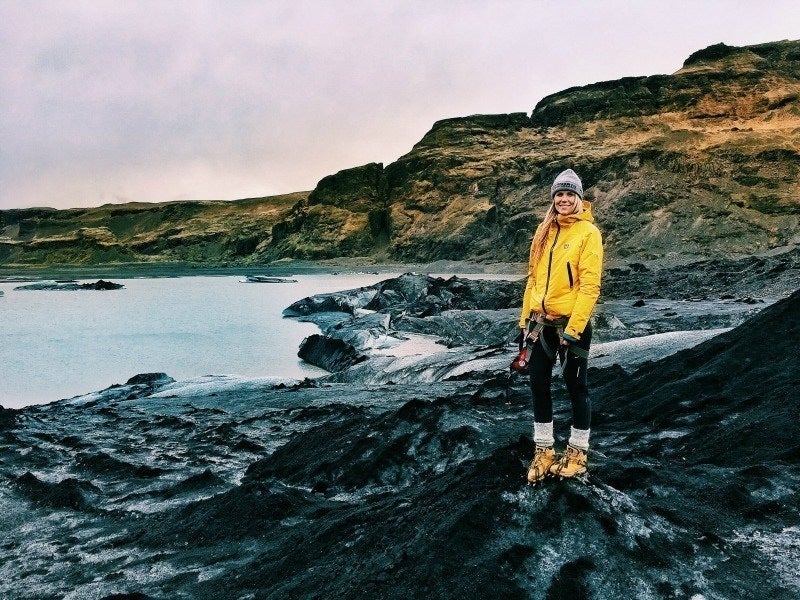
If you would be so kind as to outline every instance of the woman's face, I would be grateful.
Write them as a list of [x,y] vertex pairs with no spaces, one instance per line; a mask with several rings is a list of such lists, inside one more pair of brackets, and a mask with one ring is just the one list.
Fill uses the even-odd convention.
[[577,199],[577,196],[574,192],[566,190],[560,190],[555,193],[553,201],[558,214],[563,215],[573,214],[574,212]]

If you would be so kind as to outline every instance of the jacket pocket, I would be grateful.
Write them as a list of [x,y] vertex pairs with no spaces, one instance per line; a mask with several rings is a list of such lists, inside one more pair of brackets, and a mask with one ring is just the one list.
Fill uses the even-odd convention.
[[572,291],[574,284],[572,271],[570,263],[567,263],[566,268],[567,266],[567,273],[569,282],[569,286]]

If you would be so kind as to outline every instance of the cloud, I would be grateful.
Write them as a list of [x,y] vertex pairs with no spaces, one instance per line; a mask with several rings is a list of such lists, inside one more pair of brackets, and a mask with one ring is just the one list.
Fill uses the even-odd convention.
[[280,1],[264,2],[56,2],[3,2],[0,6],[0,93],[5,107],[0,116],[0,208],[40,205],[83,206],[123,200],[157,201],[184,198],[233,198],[310,189],[324,174],[371,161],[390,162],[409,150],[437,119],[477,113],[528,111],[546,94],[599,80],[677,70],[687,54],[714,42],[755,43],[792,36],[777,35],[800,24],[788,9],[780,20],[740,2],[676,3],[664,6],[615,1],[585,3],[537,2]]

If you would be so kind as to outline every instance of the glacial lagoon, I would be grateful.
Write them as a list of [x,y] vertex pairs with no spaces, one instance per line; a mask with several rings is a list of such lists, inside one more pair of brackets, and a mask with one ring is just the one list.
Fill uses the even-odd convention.
[[[282,317],[283,308],[307,296],[369,286],[400,273],[375,273],[305,274],[292,276],[296,283],[245,283],[245,276],[199,276],[168,278],[109,278],[125,287],[119,290],[93,291],[17,290],[24,282],[0,281],[0,370],[0,405],[11,408],[47,403],[124,383],[138,373],[163,372],[178,380],[215,375],[296,380],[328,373],[297,358],[298,345],[305,337],[319,331],[315,324]],[[509,275],[495,274],[459,275],[484,279],[514,279]]]
[[321,274],[293,276],[297,283],[245,283],[242,276],[112,279],[126,287],[110,291],[54,291],[14,290],[21,282],[0,282],[0,291],[6,292],[0,300],[0,405],[10,408],[45,403],[121,384],[137,373],[164,372],[179,380],[211,374],[294,379],[317,376],[326,372],[297,358],[298,345],[304,337],[319,331],[315,325],[281,317],[283,308],[305,296],[369,285],[397,274],[358,274]]

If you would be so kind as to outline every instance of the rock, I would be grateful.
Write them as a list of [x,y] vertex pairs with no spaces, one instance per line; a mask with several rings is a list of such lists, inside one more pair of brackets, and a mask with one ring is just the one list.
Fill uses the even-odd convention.
[[108,281],[101,280],[96,282],[80,284],[75,282],[41,282],[15,287],[14,290],[46,290],[63,291],[86,290],[115,290],[124,288],[124,285]]
[[92,508],[91,498],[101,491],[88,481],[81,481],[74,478],[68,478],[55,483],[51,483],[40,480],[29,471],[13,480],[12,484],[19,492],[28,498],[37,506],[55,509],[63,509],[86,510]]
[[176,381],[165,373],[158,373],[148,373],[138,374],[130,378],[125,385],[144,385],[154,387],[176,382]]
[[514,308],[500,310],[447,310],[432,316],[418,317],[402,314],[392,320],[392,325],[397,331],[438,336],[447,346],[462,345],[484,345],[503,344],[514,338],[518,332],[519,309]]
[[372,286],[339,292],[317,295],[298,300],[282,312],[286,316],[304,316],[324,312],[344,312],[352,315],[359,309],[395,314],[403,313],[421,317],[439,313],[443,310],[456,309],[460,310],[489,309],[494,310],[519,306],[525,285],[525,281],[495,281],[467,279],[454,276],[447,279],[414,273],[407,273],[398,277],[382,281]]
[[[603,304],[599,307],[597,307],[592,316],[592,326],[594,331],[599,333],[606,331],[623,331],[629,328],[615,314],[606,311],[608,310]],[[635,302],[632,306],[636,306]]]
[[644,271],[636,271],[628,269],[612,268],[604,271],[601,297],[605,299],[619,299],[633,297],[687,299],[694,297],[730,299],[739,297],[774,296],[785,295],[800,287],[800,248],[794,247],[783,252],[762,256],[755,256],[733,259],[704,259],[685,264],[667,264]]
[[12,409],[10,409],[0,406],[0,431],[8,429],[13,428],[16,423],[16,417],[19,411]]
[[378,349],[390,348],[402,342],[404,338],[394,330],[390,328],[390,315],[378,313],[366,313],[354,318],[350,318],[326,329],[324,336],[340,339],[350,345],[359,352]]
[[375,288],[360,288],[352,290],[327,294],[321,294],[304,298],[292,304],[283,311],[283,316],[304,316],[324,312],[341,312],[349,314],[354,314],[356,310],[367,306],[376,294]]
[[111,290],[122,289],[124,285],[108,281],[105,281],[101,279],[94,283],[81,284],[81,289],[106,290]]
[[[300,300],[285,310],[283,315],[304,314],[306,318],[325,325],[324,336],[310,336],[302,345],[300,355],[304,360],[333,372],[340,372],[352,365],[366,360],[366,351],[396,346],[403,340],[405,332],[440,336],[448,346],[467,344],[503,344],[517,333],[518,308],[499,310],[478,310],[484,307],[495,308],[510,304],[516,307],[522,294],[523,282],[471,280],[454,277],[446,279],[411,273],[407,273],[396,278],[384,280],[373,286],[329,294],[323,294]],[[343,314],[324,312],[330,309],[337,310],[345,309],[360,314],[354,318],[348,317],[335,324],[331,316]]]
[[350,344],[340,339],[314,334],[304,339],[298,352],[299,357],[309,363],[332,372],[342,371],[353,365],[366,360],[366,356],[360,353]]

